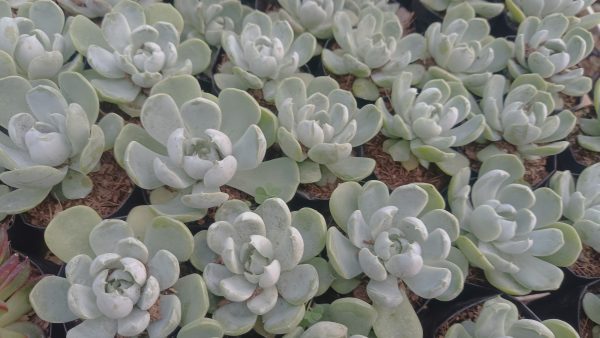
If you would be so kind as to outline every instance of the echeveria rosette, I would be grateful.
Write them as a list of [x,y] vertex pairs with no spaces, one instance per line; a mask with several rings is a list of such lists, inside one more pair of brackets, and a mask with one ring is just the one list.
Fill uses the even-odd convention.
[[169,201],[151,205],[156,212],[187,220],[201,218],[207,208],[218,206],[228,199],[228,194],[221,192],[219,187],[227,185],[252,195],[259,203],[269,197],[277,196],[289,201],[293,196],[299,182],[298,168],[294,161],[284,158],[263,162],[267,146],[267,140],[259,125],[264,115],[257,103],[248,93],[232,88],[223,90],[215,101],[204,97],[197,80],[188,74],[169,78],[156,85],[142,108],[140,119],[147,137],[137,138],[135,129],[127,129],[133,136],[121,135],[117,143],[122,154],[123,166],[136,184],[145,189],[155,189],[160,193],[176,192]]
[[0,336],[9,338],[16,337],[44,337],[44,333],[39,326],[29,321],[24,320],[32,311],[32,307],[28,299],[28,295],[33,287],[40,279],[39,274],[31,264],[28,258],[22,258],[22,255],[15,253],[11,250],[6,225],[0,226],[0,276],[2,279],[0,286],[0,308],[3,312],[0,316]]
[[502,13],[504,9],[504,4],[500,3],[490,2],[483,0],[418,0],[425,6],[433,11],[442,12],[446,11],[459,4],[466,2],[472,7],[477,15],[489,19],[495,17]]
[[262,89],[264,99],[268,101],[274,101],[275,92],[281,80],[299,73],[299,68],[306,64],[314,54],[316,47],[316,39],[312,34],[305,32],[295,37],[293,29],[287,21],[281,20],[274,21],[266,14],[258,11],[254,11],[243,19],[242,32],[238,34],[230,31],[223,32],[221,44],[229,60],[220,66],[219,72],[213,75],[215,82],[219,89],[234,88],[243,90],[254,89]]
[[278,13],[281,18],[289,22],[296,33],[301,33],[307,31],[319,39],[328,39],[332,37],[332,33],[333,16],[339,11],[344,10],[346,0],[277,0],[282,8]]
[[[98,98],[94,89],[88,81],[78,73],[66,72],[59,74],[57,86],[48,80],[47,85],[32,86],[24,77],[12,76],[0,80],[0,101],[2,105],[0,124],[7,132],[0,134],[0,166],[6,169],[0,175],[0,180],[14,190],[0,197],[0,212],[11,214],[21,213],[34,207],[43,201],[50,192],[62,198],[72,199],[83,198],[92,190],[93,182],[87,175],[96,168],[105,149],[105,145],[112,142],[99,125],[95,124],[99,110]],[[115,134],[119,132],[120,125],[109,123],[120,119],[114,114],[110,114],[105,117],[107,134]]]
[[206,43],[196,38],[188,39],[180,43],[180,35],[183,28],[183,19],[174,7],[167,4],[157,3],[144,8],[137,3],[129,0],[122,0],[104,17],[100,28],[84,15],[75,17],[70,32],[75,48],[86,57],[91,69],[84,73],[98,92],[102,100],[118,104],[122,110],[133,116],[139,115],[139,111],[150,89],[161,80],[170,76],[185,74],[197,74],[208,68],[211,58],[211,51]]
[[204,317],[209,307],[208,295],[203,279],[197,274],[191,274],[179,279],[180,263],[189,259],[193,250],[193,236],[183,223],[164,217],[157,217],[142,228],[132,228],[127,222],[116,219],[103,220],[93,209],[83,206],[76,206],[59,213],[46,228],[44,237],[49,248],[59,259],[67,263],[65,267],[66,278],[55,276],[44,277],[31,292],[29,298],[34,309],[39,317],[51,323],[63,323],[79,320],[83,321],[68,331],[67,337],[71,338],[92,336],[106,338],[112,338],[116,335],[131,337],[144,333],[153,338],[165,338],[179,326],[189,330],[198,325],[196,333],[201,332],[202,328],[211,330],[219,325],[213,321],[208,322]]
[[326,224],[322,215],[310,208],[304,208],[291,213],[284,201],[277,198],[269,198],[255,210],[251,212],[246,203],[238,200],[227,201],[217,211],[214,223],[204,230],[195,235],[195,250],[190,262],[202,272],[209,291],[216,296],[222,297],[227,301],[213,312],[213,318],[221,323],[227,335],[240,335],[251,330],[260,315],[263,329],[272,334],[286,334],[297,326],[303,318],[305,311],[305,304],[317,293],[319,281],[317,270],[306,262],[320,253],[325,245]]
[[513,52],[513,44],[504,38],[495,38],[490,35],[490,26],[486,19],[475,17],[475,11],[468,1],[448,8],[442,23],[434,23],[430,25],[425,33],[427,44],[427,53],[433,60],[435,65],[428,67],[428,78],[440,78],[450,81],[462,81],[466,88],[473,93],[480,96],[484,86],[493,74],[506,68],[507,63]]
[[387,308],[395,308],[403,303],[405,297],[398,286],[400,282],[405,283],[410,290],[421,297],[429,299],[451,300],[462,291],[464,280],[463,267],[450,261],[451,243],[459,237],[459,227],[457,219],[451,214],[444,210],[445,204],[439,192],[430,184],[411,184],[398,187],[390,194],[386,185],[379,181],[369,181],[363,187],[354,182],[347,182],[339,185],[333,193],[330,200],[330,210],[338,227],[329,227],[327,239],[327,251],[330,263],[338,275],[344,279],[352,279],[364,275],[368,278],[367,294],[376,305]]
[[520,23],[526,18],[530,16],[537,17],[541,19],[552,14],[561,13],[566,16],[574,17],[596,0],[559,0],[555,1],[533,0],[506,0],[506,6],[508,11],[507,13],[511,19]]
[[400,73],[404,71],[413,73],[413,82],[418,84],[424,73],[424,67],[415,62],[425,56],[425,39],[419,34],[414,33],[403,37],[402,26],[398,17],[393,12],[385,12],[378,8],[371,5],[361,9],[358,25],[354,23],[351,16],[347,13],[342,11],[334,14],[333,32],[336,42],[340,48],[332,50],[324,49],[322,53],[322,61],[326,70],[337,75],[343,75],[350,74],[356,77],[352,87],[353,94],[358,97],[369,100],[374,101],[379,97],[378,87],[385,88],[391,88],[393,81]]
[[507,95],[503,95],[507,80],[503,75],[494,75],[485,86],[480,104],[487,126],[484,135],[488,140],[495,141],[503,140],[516,146],[518,152],[523,158],[535,159],[557,154],[563,151],[570,144],[565,140],[575,126],[576,118],[571,111],[565,109],[555,114],[555,102],[552,96],[546,89],[545,82],[537,76],[522,76],[516,79],[510,86]]
[[239,34],[241,30],[243,18],[253,10],[242,4],[240,0],[176,0],[173,4],[181,14],[184,20],[184,27],[183,36],[190,38],[199,38],[205,41],[211,46],[218,47],[221,45],[221,39],[223,31],[231,31]]
[[550,179],[549,185],[555,192],[561,196],[563,207],[563,215],[573,226],[577,231],[583,243],[593,248],[595,251],[600,252],[600,163],[598,163],[584,169],[578,177],[576,181],[572,174],[568,171],[557,171]]
[[532,337],[545,338],[578,338],[579,336],[576,330],[567,323],[563,321],[555,319],[549,319],[541,322],[531,319],[521,318],[518,310],[515,304],[498,296],[485,302],[478,316],[474,321],[468,320],[458,323],[452,325],[444,335],[445,338],[475,338],[498,337],[528,338]]
[[561,268],[574,264],[582,248],[581,241],[573,226],[559,222],[563,210],[561,197],[549,188],[544,187],[533,190],[523,183],[524,168],[522,162],[514,155],[494,155],[483,162],[477,180],[470,186],[470,168],[465,168],[452,178],[449,186],[448,199],[452,212],[459,220],[462,234],[455,243],[473,266],[483,269],[487,280],[493,285],[504,292],[514,295],[523,295],[535,291],[555,290],[559,287],[564,277]]
[[411,88],[412,77],[411,73],[402,73],[394,82],[390,97],[392,112],[389,111],[383,98],[378,99],[376,103],[380,110],[384,112],[384,119],[382,132],[387,138],[383,145],[384,151],[391,155],[394,160],[400,162],[405,169],[412,170],[420,165],[428,167],[430,163],[434,163],[451,176],[463,167],[468,166],[468,159],[463,155],[457,152],[451,148],[466,145],[478,139],[485,127],[485,121],[483,116],[473,114],[470,102],[466,95],[466,89],[458,82],[447,82],[441,79],[431,80],[424,84],[419,93],[416,88]]
[[66,71],[80,71],[83,67],[82,56],[77,53],[68,34],[72,20],[70,18],[66,20],[61,8],[54,2],[49,0],[42,0],[24,4],[19,12],[19,16],[13,17],[9,3],[5,1],[0,1],[0,78],[12,75],[20,75],[31,80],[47,79],[56,80],[59,73]]
[[[583,68],[577,66],[579,62],[588,56],[594,48],[594,40],[592,35],[589,31],[594,25],[586,22],[578,21],[572,21],[560,12],[543,18],[531,17],[526,18],[519,26],[514,45],[514,54],[508,63],[508,69],[513,78],[526,74],[537,74],[548,82],[548,91],[555,93],[559,92],[571,96],[581,96],[592,90],[592,80],[584,75]],[[596,17],[595,23],[600,23],[600,17]]]
[[283,153],[288,157],[299,163],[301,183],[319,182],[324,184],[334,181],[336,177],[346,181],[358,181],[370,175],[376,165],[373,159],[351,156],[352,148],[364,144],[378,133],[382,123],[382,112],[372,104],[368,104],[359,109],[355,99],[351,92],[340,89],[336,81],[329,77],[317,77],[306,84],[300,78],[292,77],[281,82],[275,97],[275,102],[278,112],[279,128],[277,132],[278,143]]
[[582,306],[586,316],[596,324],[592,330],[592,338],[598,338],[600,335],[600,295],[591,293],[592,292],[587,292],[584,296],[582,302]]

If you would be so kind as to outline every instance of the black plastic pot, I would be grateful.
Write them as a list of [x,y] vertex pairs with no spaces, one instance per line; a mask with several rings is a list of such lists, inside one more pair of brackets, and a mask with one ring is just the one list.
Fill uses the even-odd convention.
[[[48,252],[44,238],[45,226],[34,225],[28,222],[25,218],[24,214],[20,214],[15,217],[14,225],[8,229],[13,248],[30,256],[43,259]],[[125,217],[136,206],[144,204],[144,200],[142,194],[142,190],[135,185],[133,190],[129,197],[123,201],[119,209],[105,219]]]
[[576,160],[572,150],[571,145],[561,153],[557,155],[558,160],[557,167],[558,170],[568,170],[574,174],[579,174],[587,167]]
[[579,328],[579,321],[584,315],[582,307],[582,299],[589,287],[600,285],[600,280],[591,280],[578,277],[568,270],[565,273],[565,279],[559,289],[553,292],[547,297],[529,303],[529,307],[543,320],[553,318],[559,319],[565,321],[575,328]]
[[418,314],[423,327],[423,338],[435,338],[438,330],[445,322],[462,312],[471,307],[482,303],[496,296],[500,295],[505,299],[510,301],[516,305],[522,317],[528,319],[539,320],[535,313],[522,303],[515,298],[501,293],[500,291],[481,287],[473,284],[466,283],[463,291],[458,297],[451,301],[447,302],[443,302],[436,300],[431,300],[426,308]]

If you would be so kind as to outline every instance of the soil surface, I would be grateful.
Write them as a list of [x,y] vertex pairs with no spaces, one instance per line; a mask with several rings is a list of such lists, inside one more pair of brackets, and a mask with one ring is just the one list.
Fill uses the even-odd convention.
[[568,267],[577,275],[589,278],[596,278],[600,277],[600,253],[596,252],[593,248],[589,246],[584,244],[581,252],[576,262],[572,266]]
[[395,162],[390,155],[383,151],[383,143],[386,139],[384,135],[378,134],[377,136],[364,145],[365,156],[374,159],[376,162],[374,173],[377,179],[385,183],[390,189],[394,189],[399,186],[411,183],[418,182],[429,183],[435,186],[438,190],[442,190],[448,183],[451,178],[441,171],[435,164],[431,164],[429,168],[425,168],[420,166],[410,171],[406,170],[399,162]]
[[[525,171],[524,180],[532,186],[536,186],[542,183],[550,174],[546,168],[547,162],[550,157],[546,157],[535,160],[524,160]],[[470,161],[472,170],[477,172],[480,168],[482,163],[477,158],[477,153],[490,144],[471,143],[463,147],[463,153]],[[503,141],[494,142],[495,145],[506,153],[518,155],[516,147],[508,142]]]
[[72,200],[59,201],[50,195],[39,205],[23,214],[25,221],[33,225],[43,227],[47,226],[57,213],[76,205],[84,205],[95,209],[102,218],[106,218],[115,213],[124,203],[133,191],[134,185],[124,170],[116,162],[111,152],[105,152],[102,156],[100,163],[101,165],[99,170],[88,174],[92,180],[94,185],[90,194],[84,198]]

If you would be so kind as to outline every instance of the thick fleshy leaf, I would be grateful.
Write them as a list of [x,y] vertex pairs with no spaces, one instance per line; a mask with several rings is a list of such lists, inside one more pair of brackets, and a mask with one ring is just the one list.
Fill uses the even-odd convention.
[[105,253],[112,253],[116,252],[118,242],[122,239],[133,236],[133,232],[125,221],[114,219],[108,219],[110,220],[105,220],[97,224],[90,233],[89,238],[89,242],[92,249],[97,256]]
[[49,276],[44,278],[36,284],[30,294],[29,298],[32,306],[38,316],[44,320],[53,323],[66,323],[78,318],[70,311],[67,300],[68,298],[68,292],[70,285],[66,279],[56,276]]
[[219,322],[226,334],[232,336],[238,336],[250,331],[256,322],[257,316],[248,309],[245,303],[240,303],[233,302],[224,305],[218,308],[213,314],[213,319]]
[[88,337],[93,338],[100,337],[104,338],[113,337],[117,332],[117,321],[104,317],[99,317],[101,318],[86,320],[80,324],[70,329],[67,333],[67,338],[71,338]]
[[70,287],[68,291],[68,302],[69,308],[73,314],[82,319],[93,319],[102,316],[102,314],[98,308],[96,304],[96,296],[93,292],[90,286],[75,284]]
[[161,291],[168,289],[175,284],[179,277],[180,268],[176,257],[168,251],[164,250],[159,250],[150,260],[148,264],[148,273],[157,279]]
[[181,262],[188,260],[192,253],[193,249],[193,236],[187,227],[182,222],[163,216],[154,219],[151,224],[147,229],[145,233],[144,242],[148,248],[151,257],[160,250],[165,250],[171,253]]
[[533,290],[554,290],[558,288],[562,282],[564,275],[560,269],[553,265],[535,257],[526,255],[518,255],[513,258],[514,263],[520,268],[520,271],[514,274],[513,277],[524,286]]
[[226,184],[251,195],[260,203],[268,198],[277,197],[287,201],[291,200],[295,193],[300,181],[298,167],[295,161],[288,158],[283,157],[272,160],[263,162],[255,169],[236,172],[235,176]]
[[6,214],[18,214],[31,209],[38,205],[47,197],[51,190],[51,188],[42,189],[20,188],[7,193],[0,196],[0,212]]
[[95,45],[106,49],[110,48],[103,36],[102,30],[94,22],[82,15],[77,15],[71,23],[69,31],[74,47],[82,54],[87,56],[87,50],[90,45]]
[[377,317],[377,312],[371,305],[362,300],[355,298],[343,298],[333,301],[326,311],[325,316],[328,320],[345,325],[348,329],[348,336],[355,335],[368,335]]
[[175,101],[169,96],[165,94],[157,94],[150,97],[145,101],[140,118],[145,130],[156,140],[165,146],[168,139],[172,132],[179,128],[184,128],[185,126]]
[[351,279],[362,273],[362,270],[358,260],[358,254],[359,250],[335,227],[330,227],[327,233],[327,242],[326,244],[327,252],[331,265],[340,276],[345,279]]
[[407,298],[400,289],[398,285],[398,279],[394,276],[388,275],[387,279],[380,281],[370,280],[367,285],[366,290],[369,297],[376,305],[387,308],[396,308],[402,303],[406,302]]
[[433,267],[425,265],[417,275],[410,277],[405,277],[404,280],[408,287],[416,294],[424,298],[434,298],[443,294],[447,289],[450,284],[451,278],[451,271],[444,268]]
[[299,231],[302,236],[304,244],[304,249],[302,258],[300,262],[305,262],[318,255],[322,252],[325,246],[327,227],[324,217],[318,212],[310,208],[303,208],[292,213],[292,218],[291,225]]
[[277,286],[280,295],[289,303],[293,305],[302,305],[312,298],[313,298],[317,291],[318,287],[318,275],[316,270],[312,265],[306,264],[301,264],[289,271],[285,271],[281,273]]
[[[392,308],[388,308],[376,305],[374,307],[377,312],[377,318],[373,326],[373,330],[378,337],[390,337],[395,335],[400,332],[407,337],[423,338],[423,331],[422,326],[411,304],[407,301],[402,301],[399,306]],[[404,299],[407,298],[403,291],[400,291]]]
[[196,274],[192,274],[180,278],[173,286],[181,303],[181,321],[180,326],[184,326],[204,317],[208,311],[209,303],[208,292],[206,289],[206,285],[200,275]]
[[166,336],[176,329],[180,322],[181,318],[181,304],[179,298],[175,295],[160,295],[160,310],[161,318],[153,322],[151,322],[147,329],[149,338],[158,338]]
[[157,154],[136,141],[131,141],[125,150],[123,160],[124,167],[135,184],[145,189],[155,189],[164,185],[162,181],[160,181],[154,172],[153,167],[154,159],[159,158],[164,161],[168,161],[167,157]]
[[545,229],[556,229],[562,232],[562,236],[564,239],[564,244],[554,254],[540,258],[545,261],[557,266],[566,267],[575,263],[581,253],[582,247],[581,240],[577,233],[576,229],[569,225],[561,222],[556,222],[546,227]]
[[545,187],[537,189],[534,193],[536,198],[535,203],[530,209],[535,215],[537,220],[536,224],[536,228],[540,228],[559,220],[562,214],[562,205],[560,196],[550,189]]
[[210,64],[211,60],[211,51],[207,44],[203,41],[199,39],[193,39],[193,38],[185,41],[179,45],[178,50],[178,56],[179,60],[184,60],[189,59],[192,63],[192,74],[197,74],[201,72],[205,71]]
[[212,319],[206,318],[202,318],[187,324],[181,328],[177,335],[178,338],[206,338],[221,337],[225,334],[224,330],[221,326],[218,321]]
[[5,128],[6,128],[11,117],[15,114],[21,112],[30,112],[29,106],[26,100],[26,93],[32,88],[28,81],[19,76],[11,76],[0,80],[0,104],[3,108],[0,117],[0,125]]
[[303,318],[305,313],[305,306],[295,306],[290,304],[281,298],[279,298],[274,308],[269,312],[262,316],[263,324],[266,331],[275,334],[283,334],[289,332],[299,324]]
[[258,123],[261,115],[259,106],[256,101],[248,93],[235,89],[224,89],[219,95],[219,105],[221,109],[222,117],[221,131],[228,135],[233,143],[237,142],[247,130],[250,125]]
[[62,181],[67,171],[65,166],[59,170],[52,167],[39,165],[35,165],[21,169],[17,169],[0,173],[0,180],[9,186],[17,188],[42,189],[51,188]]
[[265,156],[266,148],[266,140],[260,128],[255,125],[250,125],[246,131],[233,146],[233,151],[232,155],[236,158],[239,170],[245,170],[254,169],[259,166]]
[[339,227],[345,231],[347,228],[347,222],[353,212],[358,209],[358,198],[362,191],[360,184],[353,182],[344,182],[346,183],[339,184],[333,192],[330,198],[329,206],[332,216]]
[[348,157],[331,164],[328,164],[327,167],[334,175],[340,178],[344,181],[356,181],[361,180],[365,178],[371,174],[375,167],[376,163],[374,159],[363,157]]
[[129,80],[126,79],[92,78],[90,81],[101,97],[107,101],[119,104],[125,104],[134,102],[141,90],[141,88]]
[[85,254],[92,257],[95,256],[92,248],[89,243],[89,236],[95,226],[102,221],[99,215],[92,209],[86,206],[75,206],[58,213],[48,225],[44,234],[45,241],[51,251],[62,261],[67,262],[72,258],[79,254]]

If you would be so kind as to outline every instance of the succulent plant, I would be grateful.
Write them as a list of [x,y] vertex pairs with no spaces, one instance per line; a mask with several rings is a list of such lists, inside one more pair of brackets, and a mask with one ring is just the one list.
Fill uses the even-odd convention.
[[[57,0],[57,3],[67,12],[73,15],[77,15],[79,14],[91,18],[95,18],[102,17],[111,11],[114,6],[118,4],[121,0]],[[146,6],[160,2],[160,0],[134,0],[141,5]],[[38,1],[36,0],[27,0],[30,1]],[[15,0],[19,2],[23,0]]]
[[593,92],[594,101],[593,106],[596,113],[596,118],[583,118],[579,119],[579,126],[584,134],[588,135],[578,134],[577,137],[578,144],[585,149],[597,152],[600,152],[600,119],[598,119],[598,112],[600,112],[600,81],[596,80],[594,87],[594,94]]
[[434,298],[445,300],[453,299],[462,291],[464,280],[462,267],[450,261],[451,243],[459,237],[459,227],[457,219],[444,209],[445,203],[438,191],[431,184],[410,184],[398,187],[390,194],[386,185],[379,181],[370,181],[361,187],[357,182],[340,183],[330,198],[330,210],[338,227],[329,228],[327,236],[327,251],[330,263],[341,278],[352,279],[364,274],[369,280],[366,288],[368,296],[378,307],[395,308],[405,301],[398,284],[402,281],[413,292],[419,296],[427,299]]
[[517,78],[511,85],[506,96],[503,95],[507,80],[501,75],[494,75],[485,86],[480,105],[488,127],[483,136],[492,141],[504,140],[516,146],[520,155],[526,158],[538,158],[557,154],[563,151],[569,144],[565,139],[575,126],[577,120],[571,111],[565,110],[554,114],[555,102],[551,94],[546,91],[545,82],[537,76],[537,81],[529,81],[527,76]]
[[184,27],[183,36],[190,38],[199,38],[207,42],[209,45],[217,47],[221,45],[221,39],[223,31],[231,31],[239,34],[241,30],[243,18],[253,10],[244,5],[238,0],[174,0],[174,7],[181,13],[184,21]]
[[592,330],[592,337],[596,338],[600,337],[600,295],[589,292],[584,295],[582,302],[582,306],[584,311],[588,318],[592,320],[596,324]]
[[452,212],[459,220],[462,234],[455,243],[473,266],[483,269],[488,282],[508,294],[521,295],[534,291],[555,290],[560,286],[564,276],[560,267],[567,267],[575,262],[582,248],[581,241],[576,231],[569,225],[559,222],[563,210],[560,196],[549,188],[544,187],[533,190],[523,183],[524,168],[522,162],[514,155],[494,155],[483,162],[477,180],[470,186],[470,168],[464,168],[451,179],[448,192],[448,199]]
[[135,138],[136,129],[124,129],[123,133],[132,132],[134,136],[120,135],[116,145],[123,153],[117,156],[134,182],[143,189],[155,189],[164,187],[176,193],[169,202],[152,205],[156,212],[180,218],[187,221],[202,218],[207,208],[218,206],[228,199],[228,194],[221,192],[219,187],[227,185],[252,195],[260,202],[269,197],[276,196],[288,201],[292,198],[299,183],[298,167],[294,161],[284,158],[263,162],[268,140],[259,126],[262,117],[276,121],[275,117],[260,109],[259,105],[249,94],[234,88],[223,90],[215,101],[205,98],[196,79],[188,75],[169,77],[157,84],[142,107],[141,120],[146,136],[142,138]]
[[137,336],[145,332],[150,338],[166,337],[180,325],[185,330],[194,330],[198,337],[213,337],[201,334],[203,329],[212,330],[219,325],[204,318],[209,306],[206,288],[200,275],[192,274],[179,278],[180,270],[179,263],[189,259],[193,250],[193,236],[183,223],[164,217],[157,217],[143,228],[131,228],[127,222],[116,219],[102,220],[94,210],[84,206],[75,206],[59,213],[46,228],[45,239],[49,248],[58,258],[67,263],[65,267],[66,278],[55,276],[44,277],[31,291],[29,298],[33,307],[40,318],[52,323],[70,322],[78,319],[83,321],[66,332],[68,338],[93,336],[111,338],[118,334],[125,337]]
[[339,323],[328,321],[321,321],[305,329],[297,329],[292,333],[284,335],[284,338],[319,338],[323,337],[330,338],[368,338],[363,335],[353,335],[349,336],[348,332],[348,328],[344,325]]
[[70,19],[66,20],[61,8],[54,2],[49,0],[43,0],[24,4],[18,16],[14,18],[8,1],[2,0],[0,6],[0,78],[12,75],[20,75],[31,80],[46,79],[55,80],[60,72],[69,71],[80,71],[83,67],[82,57],[76,51],[68,34],[71,23]]
[[313,79],[307,86],[300,78],[292,77],[282,81],[275,96],[275,101],[278,112],[279,128],[277,132],[278,144],[285,155],[299,163],[301,183],[319,182],[324,184],[333,181],[338,177],[344,180],[360,180],[370,175],[376,165],[373,159],[351,156],[352,148],[364,144],[378,133],[382,123],[382,112],[371,103],[359,109],[352,93],[340,89],[336,81],[329,77],[320,77]]
[[[32,86],[28,81],[18,76],[11,76],[0,80],[0,101],[2,105],[0,112],[0,125],[8,132],[0,134],[0,166],[6,169],[0,176],[0,180],[15,190],[0,196],[0,212],[8,214],[17,214],[30,209],[42,202],[51,191],[60,198],[75,199],[85,197],[92,189],[93,183],[87,175],[96,168],[105,149],[105,144],[112,142],[104,136],[102,128],[95,124],[98,114],[99,106],[96,92],[86,79],[78,73],[64,72],[58,76],[58,87],[52,82],[48,81],[47,85]],[[112,135],[117,132],[118,125],[113,127],[108,122],[106,127]],[[111,121],[119,118],[114,114],[109,114],[104,119]]]
[[11,253],[8,239],[8,235],[6,227],[0,225],[0,336],[8,338],[19,337],[44,338],[44,333],[41,328],[30,322],[21,320],[21,318],[33,310],[28,298],[29,293],[40,277],[35,274],[32,266],[28,258],[22,259],[18,253]]
[[272,21],[268,15],[258,11],[254,11],[243,19],[241,35],[231,31],[223,32],[221,44],[229,60],[221,65],[218,73],[214,74],[214,80],[219,89],[234,88],[243,90],[252,89],[262,89],[264,100],[273,101],[275,93],[280,81],[297,73],[301,67],[307,63],[314,54],[316,47],[316,38],[311,34],[306,32],[294,37],[294,31],[288,22],[283,20]]
[[452,6],[448,9],[442,23],[434,23],[429,26],[425,33],[428,54],[433,60],[435,65],[428,68],[428,77],[433,78],[440,78],[448,80],[462,81],[467,89],[480,96],[484,86],[492,75],[492,73],[498,72],[504,69],[513,52],[513,45],[504,38],[495,38],[491,36],[489,23],[484,18],[475,18],[475,11],[468,1]]
[[430,9],[435,11],[442,12],[447,10],[453,6],[466,2],[475,10],[476,14],[487,19],[492,18],[502,13],[505,4],[482,0],[420,0],[423,5]]
[[552,14],[561,13],[566,16],[575,16],[586,7],[592,4],[595,0],[560,0],[554,1],[532,0],[507,0],[506,5],[508,12],[510,18],[518,22],[522,22],[527,17],[531,16],[540,18],[540,19]]
[[282,8],[278,13],[280,18],[288,21],[296,33],[309,32],[319,39],[328,39],[332,37],[333,16],[338,12],[344,10],[346,0],[277,0]]
[[207,44],[199,39],[192,38],[180,43],[180,35],[183,28],[183,19],[176,9],[169,4],[159,3],[151,5],[145,8],[135,2],[128,0],[122,0],[107,13],[102,22],[102,27],[98,27],[89,19],[80,15],[74,18],[70,31],[74,46],[85,57],[92,68],[84,73],[99,93],[102,100],[118,104],[122,110],[133,116],[137,116],[149,89],[165,77],[182,74],[197,74],[205,70],[210,65],[211,51]]
[[479,138],[485,127],[485,120],[483,116],[473,114],[471,110],[471,103],[465,95],[467,90],[458,82],[447,82],[441,79],[429,80],[417,95],[417,89],[411,87],[412,77],[411,73],[402,73],[394,82],[391,93],[391,104],[393,112],[389,111],[383,98],[379,98],[376,103],[380,110],[384,112],[384,120],[382,132],[388,139],[383,143],[384,151],[392,156],[395,161],[399,161],[405,169],[412,170],[421,165],[428,167],[430,163],[435,163],[444,171],[450,175],[456,173],[459,169],[468,165],[468,160],[461,154],[451,149],[469,144]]
[[527,319],[519,318],[519,313],[517,308],[513,303],[498,296],[485,302],[478,317],[475,321],[468,320],[452,325],[445,334],[445,338],[469,338],[502,337],[525,338],[533,337],[548,338],[578,338],[579,336],[576,330],[564,321],[553,319],[549,319],[541,322],[531,319]]
[[214,311],[213,316],[223,327],[226,335],[240,335],[251,330],[260,315],[263,329],[272,334],[284,334],[289,332],[299,324],[305,314],[305,304],[317,293],[319,281],[317,270],[310,264],[304,263],[321,252],[325,244],[326,225],[323,216],[313,209],[305,208],[291,213],[284,201],[278,198],[269,198],[253,212],[246,203],[238,200],[227,201],[218,210],[215,216],[215,222],[206,230],[201,231],[195,235],[195,247],[191,261],[194,266],[202,271],[209,291],[213,294],[226,300]]
[[593,248],[595,251],[600,252],[600,200],[598,200],[600,183],[600,162],[584,169],[579,176],[576,183],[572,174],[568,171],[557,171],[550,180],[549,186],[561,197],[563,205],[563,216],[569,220],[577,231],[583,243]]
[[525,19],[519,26],[515,40],[513,57],[508,63],[508,69],[513,78],[523,74],[538,74],[548,82],[549,91],[553,93],[560,92],[570,96],[581,96],[592,89],[592,80],[583,75],[583,68],[576,65],[591,53],[594,47],[594,40],[592,35],[588,30],[600,21],[600,17],[591,17],[595,20],[583,21],[575,17],[571,20],[561,13],[556,13],[547,16],[542,19],[533,16]]
[[401,72],[405,71],[413,73],[413,83],[419,82],[424,72],[423,66],[415,62],[423,57],[426,49],[425,40],[421,35],[414,33],[403,37],[402,25],[394,12],[385,12],[374,6],[370,5],[365,7],[361,10],[358,23],[354,25],[352,17],[348,13],[341,11],[334,15],[333,30],[335,41],[340,48],[331,50],[325,48],[322,53],[322,61],[325,68],[330,72],[337,75],[343,75],[350,74],[356,78],[352,86],[352,90],[356,97],[374,101],[379,97],[379,91],[377,87],[390,88],[394,80]]

